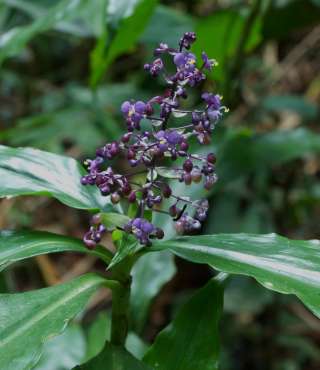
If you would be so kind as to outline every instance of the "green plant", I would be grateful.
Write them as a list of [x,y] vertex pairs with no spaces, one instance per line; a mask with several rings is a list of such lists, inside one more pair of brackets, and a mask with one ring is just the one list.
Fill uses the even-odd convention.
[[[0,346],[1,366],[5,369],[29,369],[37,366],[43,343],[66,329],[66,324],[81,311],[92,294],[101,287],[111,289],[113,297],[110,333],[106,333],[102,340],[108,340],[101,350],[87,358],[87,362],[78,369],[192,369],[211,370],[218,368],[219,350],[219,324],[223,303],[223,290],[229,274],[250,275],[267,288],[286,294],[296,294],[318,317],[320,313],[320,299],[316,293],[320,286],[318,241],[293,241],[277,235],[225,234],[175,237],[166,225],[157,218],[158,205],[164,196],[167,200],[175,196],[175,205],[170,204],[166,219],[174,218],[178,231],[194,232],[199,229],[208,209],[206,202],[196,202],[180,194],[173,194],[171,185],[155,177],[184,182],[196,196],[199,188],[190,184],[204,178],[205,188],[210,189],[216,179],[214,168],[215,156],[211,153],[204,156],[191,152],[194,138],[204,145],[209,141],[211,132],[223,111],[218,96],[206,93],[202,96],[206,106],[203,111],[188,111],[179,107],[178,98],[186,95],[185,86],[195,84],[205,78],[202,69],[196,68],[194,55],[187,51],[195,36],[190,32],[183,37],[178,51],[162,44],[156,53],[171,53],[178,72],[167,77],[169,94],[154,98],[147,102],[126,102],[121,106],[128,125],[128,132],[119,141],[108,144],[99,150],[95,159],[86,162],[89,174],[73,159],[33,149],[17,149],[0,146],[0,196],[41,195],[53,197],[70,207],[87,210],[94,213],[91,228],[84,238],[87,248],[80,240],[44,232],[2,231],[0,235],[0,264],[3,269],[19,260],[47,253],[70,251],[96,255],[105,263],[109,274],[87,274],[61,285],[26,293],[0,295]],[[139,275],[138,264],[157,264],[168,252],[196,263],[207,264],[219,272],[180,309],[172,323],[160,333],[144,355],[136,353],[136,358],[128,352],[128,331],[135,328],[138,332],[146,313],[130,310],[130,303],[135,307],[142,294],[148,295],[146,277]],[[143,171],[118,176],[109,166],[100,168],[123,151],[131,166],[141,166]],[[112,253],[104,247],[97,245],[106,229],[111,229],[116,252]],[[169,119],[188,115],[192,115],[192,124],[182,127],[168,128]],[[163,70],[162,60],[157,59],[144,68],[156,75]],[[181,167],[160,166],[157,161],[166,163],[179,157],[181,161]],[[214,63],[203,53],[203,68],[211,69]],[[160,117],[154,115],[152,104],[160,104]],[[144,127],[146,118],[154,128],[151,135]],[[187,205],[194,206],[195,215],[184,213]],[[160,268],[156,278],[159,285],[164,277]],[[134,176],[132,184],[126,180]],[[107,328],[108,320],[101,320]],[[133,293],[130,298],[131,284]]]

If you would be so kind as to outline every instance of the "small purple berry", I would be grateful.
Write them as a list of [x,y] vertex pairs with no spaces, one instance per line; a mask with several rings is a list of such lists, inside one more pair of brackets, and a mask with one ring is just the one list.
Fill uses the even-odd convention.
[[191,172],[193,168],[193,164],[191,160],[189,159],[188,159],[184,162],[183,167],[183,168],[186,172],[190,173]]

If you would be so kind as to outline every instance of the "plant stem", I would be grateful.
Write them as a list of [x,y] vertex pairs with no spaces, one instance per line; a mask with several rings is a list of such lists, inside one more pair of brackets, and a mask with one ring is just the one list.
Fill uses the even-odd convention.
[[120,286],[113,290],[112,301],[112,313],[111,336],[111,343],[117,345],[124,346],[126,339],[128,331],[128,321],[129,307],[130,291],[131,281],[130,276],[128,280],[125,284],[120,284]]
[[124,346],[126,339],[128,331],[129,313],[130,293],[131,287],[131,277],[130,272],[133,264],[133,260],[131,258],[127,258],[113,268],[112,275],[113,279],[118,281],[119,285],[113,289],[112,294],[112,311],[111,334],[111,343],[120,346]]

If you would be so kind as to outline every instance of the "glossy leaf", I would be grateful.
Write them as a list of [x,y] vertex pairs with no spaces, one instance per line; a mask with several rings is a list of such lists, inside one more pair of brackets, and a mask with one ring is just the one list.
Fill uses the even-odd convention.
[[112,40],[103,59],[100,51],[100,63],[95,65],[95,69],[92,71],[91,82],[92,86],[96,86],[98,82],[102,77],[104,73],[112,62],[121,54],[128,51],[129,49],[133,47],[138,38],[143,31],[148,21],[152,14],[157,1],[158,0],[141,0],[138,4],[130,17],[125,18],[119,23],[118,30]]
[[94,274],[87,274],[65,284],[26,293],[10,294],[4,294],[0,295],[0,350],[1,366],[3,369],[10,370],[31,369],[38,361],[40,356],[43,343],[62,332],[65,328],[68,321],[72,319],[77,313],[81,311],[92,294],[100,286],[107,281],[103,278]]
[[58,23],[74,13],[75,9],[80,6],[83,0],[61,0],[58,4],[51,8],[49,10],[43,17],[40,17],[30,24],[25,26],[16,26],[0,36],[0,64],[5,58],[17,55],[33,37],[39,33],[49,30],[55,27]]
[[95,357],[99,354],[103,348],[106,341],[110,339],[111,327],[111,323],[110,316],[105,312],[101,312],[95,317],[94,321],[90,325],[87,332],[87,346],[85,358],[85,362]]
[[160,243],[155,243],[154,249],[168,249],[177,255],[193,262],[209,264],[216,269],[224,272],[251,276],[267,288],[284,294],[294,294],[302,300],[316,315],[320,318],[320,297],[318,293],[320,286],[320,242],[316,240],[306,241],[292,240],[273,234],[260,235],[250,234],[218,234],[190,237],[183,237]]
[[102,352],[96,357],[91,360],[87,363],[83,365],[75,367],[74,370],[131,370],[152,370],[149,366],[139,361],[123,348],[113,345],[107,342]]
[[162,370],[172,369],[179,370],[192,370],[196,369],[207,370],[218,370],[219,346],[219,339],[218,326],[222,311],[223,299],[223,289],[220,281],[211,280],[207,285],[195,293],[193,297],[180,309],[172,323],[159,334],[150,349],[144,357],[144,361],[155,369]]
[[[106,341],[110,341],[111,327],[111,321],[110,317],[107,312],[101,312],[97,318],[93,322],[90,326],[88,331],[87,338],[87,343],[86,362],[96,356],[101,352],[105,345]],[[142,339],[132,332],[129,332],[127,337],[125,346],[128,352],[129,352],[139,359],[142,358],[146,350],[146,344],[142,340]]]
[[[291,130],[279,131],[258,135],[247,129],[229,132],[226,136],[224,142],[218,147],[218,155],[217,172],[220,179],[216,185],[218,188],[233,180],[237,179],[262,168],[270,167],[283,164],[283,163],[315,153],[320,153],[320,136],[310,130],[303,128],[299,128]],[[241,156],[234,155],[241,152]]]
[[303,118],[307,120],[311,120],[316,119],[318,112],[318,108],[316,105],[302,97],[297,95],[270,95],[261,102],[263,109],[275,112],[290,111],[294,112],[298,114]]
[[39,255],[50,253],[54,253],[67,251],[85,253],[97,256],[107,263],[110,262],[112,256],[104,247],[99,246],[93,250],[90,250],[84,246],[84,243],[80,240],[73,238],[46,232],[36,231],[0,231],[0,271],[15,262],[21,260]]
[[171,7],[159,4],[156,8],[148,24],[141,37],[141,41],[149,45],[152,49],[161,42],[166,42],[169,46],[174,47],[177,45],[182,34],[187,31],[194,31],[194,21],[192,17],[181,11],[179,11]]
[[[41,23],[40,20],[48,20],[49,29],[66,33],[79,37],[90,37],[100,35],[102,31],[100,22],[99,21],[100,15],[104,6],[104,0],[79,0],[70,13],[67,4],[73,4],[69,1],[68,3],[61,1],[62,5],[54,4],[58,1],[51,2],[53,1],[21,0],[1,0],[10,7],[15,8],[25,13],[30,17],[33,18],[33,22],[25,27],[21,27],[21,33],[33,27],[34,31],[32,37],[36,36],[39,32],[47,31],[47,29],[37,29]],[[57,8],[62,9],[64,3],[65,8],[64,11],[55,18],[52,23],[52,18],[56,13]]]
[[51,339],[43,345],[43,353],[38,363],[33,370],[69,370],[78,364],[83,362],[86,345],[84,334],[80,324],[70,324],[62,334]]
[[173,257],[170,253],[165,252],[143,255],[136,263],[133,268],[132,273],[133,278],[132,283],[130,302],[130,306],[132,323],[133,328],[138,332],[142,331],[147,316],[150,305],[154,297],[158,294],[161,289],[174,275],[176,270]]
[[110,227],[122,227],[130,221],[130,218],[127,216],[126,215],[117,213],[110,212],[108,213],[101,213],[101,221],[107,228]]
[[[225,76],[227,64],[227,60],[233,56],[241,39],[242,32],[244,28],[248,14],[244,12],[229,9],[227,10],[220,11],[199,20],[195,28],[197,35],[197,43],[195,43],[193,49],[199,57],[204,49],[208,55],[218,61],[219,65],[213,69],[213,77],[219,80],[223,79]],[[245,50],[247,51],[251,50],[261,42],[261,18],[257,17],[252,28],[247,40]]]
[[30,148],[12,148],[4,146],[0,146],[0,176],[2,179],[0,186],[0,197],[6,197],[24,195],[41,195],[50,196],[56,198],[63,203],[71,207],[83,209],[103,209],[108,202],[108,198],[102,197],[96,187],[86,186],[81,185],[80,180],[85,171],[79,163],[74,159]]

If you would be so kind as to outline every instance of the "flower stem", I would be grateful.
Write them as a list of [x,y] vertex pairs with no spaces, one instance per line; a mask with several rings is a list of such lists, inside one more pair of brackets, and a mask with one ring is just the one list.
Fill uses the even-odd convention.
[[124,347],[128,331],[128,322],[129,308],[130,290],[131,280],[130,277],[125,284],[120,284],[120,286],[113,290],[112,303],[112,313],[111,336],[111,344],[123,346]]
[[112,292],[112,305],[111,338],[111,343],[120,346],[124,346],[128,332],[129,312],[130,295],[131,285],[131,277],[130,273],[132,266],[135,261],[130,258],[126,258],[112,269],[112,278],[118,281],[119,285],[114,288]]

